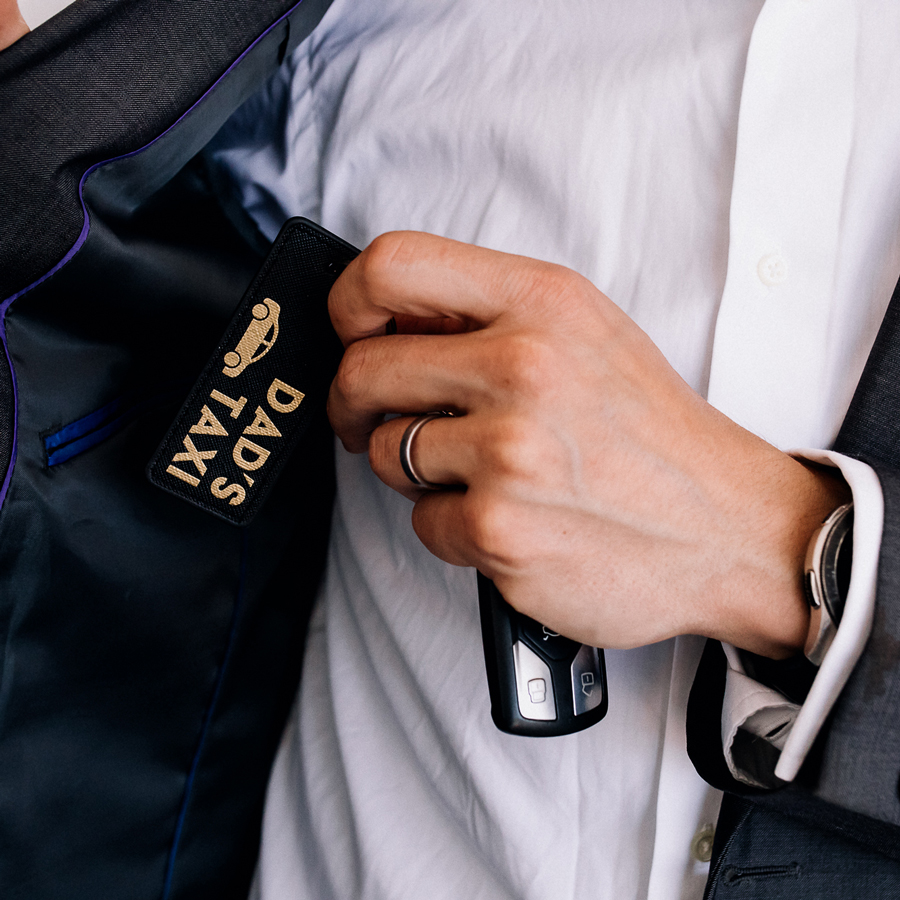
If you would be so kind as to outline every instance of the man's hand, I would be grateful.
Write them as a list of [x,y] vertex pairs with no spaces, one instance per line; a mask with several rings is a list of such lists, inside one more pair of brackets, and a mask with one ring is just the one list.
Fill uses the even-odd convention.
[[[332,320],[347,349],[329,398],[329,417],[348,450],[368,453],[373,470],[385,483],[414,500],[413,526],[425,546],[452,564],[474,566],[493,579],[511,605],[567,636],[598,646],[630,648],[684,633],[708,635],[764,655],[785,656],[801,647],[809,624],[800,575],[806,544],[816,525],[847,497],[844,484],[823,471],[810,469],[743,429],[710,406],[682,381],[652,342],[618,307],[581,276],[561,267],[417,233],[394,233],[377,238],[344,272],[329,296]],[[399,466],[399,443],[412,415],[446,409],[458,416],[430,421],[415,438],[414,463],[424,479],[453,487],[435,492],[415,490]],[[385,335],[385,325],[395,316],[400,334]]]

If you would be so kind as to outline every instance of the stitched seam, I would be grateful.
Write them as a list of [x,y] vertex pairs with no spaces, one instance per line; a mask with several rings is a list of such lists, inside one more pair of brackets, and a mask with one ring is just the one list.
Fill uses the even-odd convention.
[[11,444],[5,472],[0,473],[0,510],[1,512],[11,483],[17,460],[18,420],[17,384],[16,375],[11,353],[9,349],[6,331],[5,311],[0,316],[0,342],[9,373],[12,432],[10,438]]
[[722,882],[729,884],[735,884],[741,881],[746,881],[776,878],[796,877],[800,875],[801,868],[799,864],[793,863],[785,866],[771,866],[749,867],[743,868],[730,866],[725,868],[722,873]]

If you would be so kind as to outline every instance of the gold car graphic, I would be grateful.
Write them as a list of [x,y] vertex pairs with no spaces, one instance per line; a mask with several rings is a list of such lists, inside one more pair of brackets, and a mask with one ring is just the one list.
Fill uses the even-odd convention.
[[225,364],[223,374],[233,378],[238,376],[251,364],[264,357],[274,345],[278,337],[280,305],[270,298],[265,298],[263,302],[255,305],[252,310],[253,318],[234,350],[226,353],[223,360]]

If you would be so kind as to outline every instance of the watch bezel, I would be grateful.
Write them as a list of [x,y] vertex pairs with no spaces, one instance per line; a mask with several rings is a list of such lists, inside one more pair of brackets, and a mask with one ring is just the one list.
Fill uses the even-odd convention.
[[832,512],[817,529],[811,537],[804,566],[804,586],[810,607],[810,625],[803,653],[814,665],[820,665],[832,642],[843,613],[849,581],[849,567],[852,555],[853,503],[847,503]]

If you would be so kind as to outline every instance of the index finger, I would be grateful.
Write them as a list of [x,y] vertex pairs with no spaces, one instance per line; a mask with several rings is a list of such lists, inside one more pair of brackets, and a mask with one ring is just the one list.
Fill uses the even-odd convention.
[[378,237],[348,265],[329,293],[329,310],[334,327],[345,346],[365,337],[381,333],[391,318],[398,316],[422,319],[449,318],[460,322],[463,330],[485,326],[527,296],[536,276],[554,265],[527,258],[494,251],[420,232],[391,232]]

